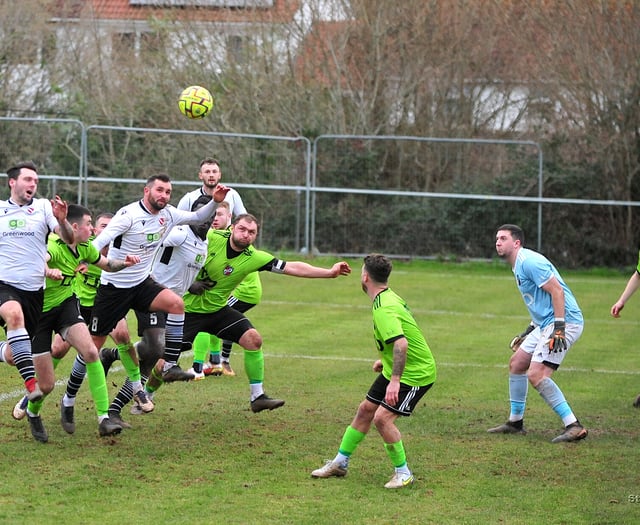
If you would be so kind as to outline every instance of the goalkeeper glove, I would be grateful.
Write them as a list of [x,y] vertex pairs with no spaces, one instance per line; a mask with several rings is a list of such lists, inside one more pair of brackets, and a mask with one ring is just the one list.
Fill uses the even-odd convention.
[[516,352],[515,351],[522,343],[527,336],[535,329],[535,325],[531,322],[523,333],[514,337],[509,345],[512,351]]
[[565,335],[565,322],[556,320],[554,323],[554,329],[552,335],[548,341],[549,347],[549,351],[556,353],[566,350],[567,346]]
[[211,289],[215,284],[208,280],[206,281],[194,281],[187,291],[192,294],[197,295],[201,295],[207,290]]

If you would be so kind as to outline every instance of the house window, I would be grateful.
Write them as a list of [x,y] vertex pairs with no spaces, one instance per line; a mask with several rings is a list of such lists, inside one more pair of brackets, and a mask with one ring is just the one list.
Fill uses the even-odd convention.
[[112,57],[117,60],[125,60],[129,57],[135,55],[136,49],[135,40],[136,42],[136,34],[133,32],[124,32],[122,33],[114,33],[112,36]]
[[245,62],[247,47],[246,45],[247,43],[245,38],[241,36],[237,35],[232,35],[227,38],[227,59],[229,63],[234,64],[241,64]]
[[154,53],[163,50],[163,45],[161,39],[157,33],[153,32],[123,32],[121,33],[116,33],[112,35],[112,57],[116,60],[129,60],[133,57],[139,58],[142,55]]
[[53,57],[55,50],[55,35],[52,33],[41,33],[43,32],[30,33],[20,30],[3,35],[2,49],[0,51],[0,63],[16,65],[37,65]]

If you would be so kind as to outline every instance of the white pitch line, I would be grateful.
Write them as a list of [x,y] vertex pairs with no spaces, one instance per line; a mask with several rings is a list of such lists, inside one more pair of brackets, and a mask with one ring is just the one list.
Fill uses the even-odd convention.
[[[276,358],[290,358],[316,360],[345,361],[360,362],[373,362],[374,358],[365,358],[334,356],[312,356],[302,355],[280,354],[272,354],[264,353],[265,357]],[[630,376],[640,375],[640,370],[617,370],[599,369],[572,367],[563,367],[561,366],[559,370],[563,371],[583,373],[591,372],[596,373],[616,375],[632,375]],[[452,368],[459,367],[469,368],[500,369],[505,369],[509,366],[506,364],[487,365],[476,363],[453,363],[436,361],[437,367],[448,367]]]
[[[526,315],[526,311],[520,315],[510,315],[487,313],[467,312],[444,310],[437,310],[421,308],[414,303],[409,303],[410,308],[413,313],[428,316],[473,317],[471,318],[494,319],[505,319],[521,321],[526,323],[528,319]],[[631,319],[615,319],[605,314],[602,318],[587,318],[585,322],[585,331],[593,324],[603,324],[615,326],[628,325],[637,325],[637,320]],[[352,310],[363,310],[370,311],[372,306],[365,304],[360,305],[340,303],[323,303],[323,305],[333,310],[339,309]],[[264,300],[260,304],[295,306],[317,306],[317,303],[301,301],[288,301]]]
[[[372,362],[374,358],[368,358],[337,356],[314,356],[294,354],[278,354],[264,353],[265,357],[272,358],[335,361],[362,362]],[[571,367],[561,367],[560,371],[586,373],[590,372],[600,374],[640,376],[640,370],[620,370],[598,369]],[[437,367],[455,368],[457,367],[468,368],[499,369],[507,369],[507,364],[486,365],[477,363],[459,363],[443,362],[437,361]],[[0,392],[0,405],[4,402],[21,398],[25,393],[24,389],[20,389],[9,392]],[[66,386],[67,380],[56,380],[55,386]],[[120,366],[115,366],[111,368],[111,372],[118,372],[124,369]],[[186,357],[193,354],[192,350],[181,354]]]

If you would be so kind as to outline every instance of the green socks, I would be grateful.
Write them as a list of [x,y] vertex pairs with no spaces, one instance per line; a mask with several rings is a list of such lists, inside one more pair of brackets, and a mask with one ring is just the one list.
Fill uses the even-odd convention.
[[87,376],[90,392],[95,404],[98,417],[107,415],[109,406],[108,391],[103,366],[99,360],[91,363],[86,363]]
[[135,383],[141,381],[141,377],[139,365],[130,357],[129,351],[130,345],[122,343],[117,345],[120,360],[125,370],[130,381]]
[[365,438],[366,434],[357,430],[350,425],[349,425],[345,431],[342,438],[339,449],[339,453],[349,458],[361,441]]
[[244,350],[244,367],[250,384],[264,383],[264,356],[261,350],[254,351]]
[[385,443],[384,445],[386,452],[395,468],[399,468],[406,465],[406,456],[404,446],[402,440],[395,443]]

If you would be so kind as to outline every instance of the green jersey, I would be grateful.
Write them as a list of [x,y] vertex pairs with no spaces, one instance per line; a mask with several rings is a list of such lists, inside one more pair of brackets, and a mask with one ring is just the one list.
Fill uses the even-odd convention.
[[[273,255],[250,246],[239,253],[232,251],[229,245],[229,239],[231,234],[230,230],[208,230],[208,252],[206,261],[196,280],[207,280],[213,285],[209,290],[205,290],[202,295],[195,295],[187,292],[184,297],[185,311],[192,313],[213,313],[225,307],[229,297],[240,283],[249,275],[260,270],[282,271],[284,263],[276,259]],[[273,264],[275,260],[279,264]]]
[[[93,306],[98,287],[100,283],[100,277],[102,272],[101,268],[89,263],[87,272],[83,274],[77,272],[74,284],[74,291],[79,300],[81,306],[86,307],[91,307]],[[91,242],[94,237],[91,237],[88,242]]]
[[246,303],[256,305],[260,302],[262,295],[262,286],[259,274],[258,272],[253,272],[246,277],[237,287],[233,292],[233,296],[237,299]]
[[380,350],[384,377],[390,380],[393,366],[393,347],[396,340],[402,337],[407,338],[408,344],[405,367],[400,381],[410,386],[425,386],[432,383],[436,380],[436,365],[430,349],[425,339],[405,301],[388,287],[378,294],[373,302],[374,335],[378,350]]
[[100,259],[100,252],[89,242],[80,243],[76,245],[75,250],[63,242],[58,236],[52,235],[48,241],[47,250],[51,258],[47,263],[50,269],[59,269],[63,276],[63,280],[57,280],[46,278],[44,295],[43,312],[46,312],[59,305],[74,294],[76,271],[77,266],[83,261],[92,264],[96,262]]

